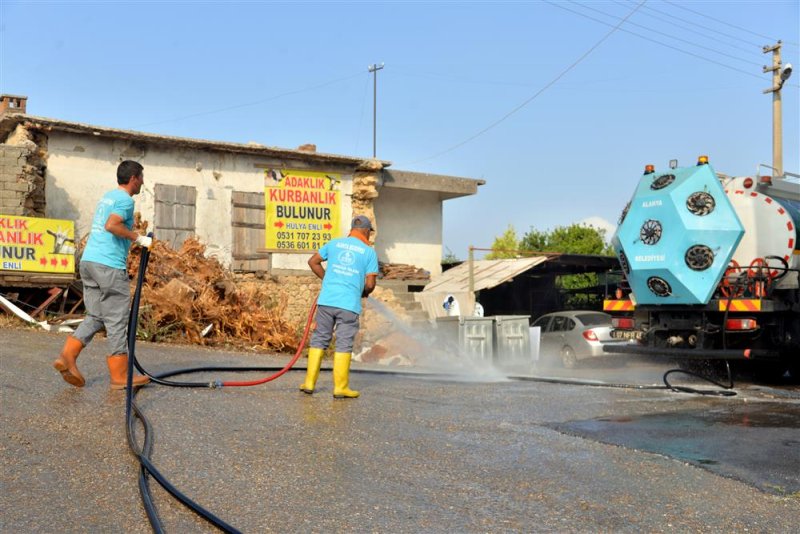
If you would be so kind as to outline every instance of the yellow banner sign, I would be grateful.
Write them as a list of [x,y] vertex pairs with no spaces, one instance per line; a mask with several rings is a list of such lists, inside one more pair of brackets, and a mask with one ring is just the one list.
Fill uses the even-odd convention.
[[0,270],[30,272],[75,273],[75,254],[74,225],[73,221],[4,215],[0,215]]
[[322,172],[269,169],[265,171],[265,204],[266,216],[265,247],[270,250],[284,252],[313,252],[335,237],[339,237],[340,229],[341,194],[340,189],[342,175]]

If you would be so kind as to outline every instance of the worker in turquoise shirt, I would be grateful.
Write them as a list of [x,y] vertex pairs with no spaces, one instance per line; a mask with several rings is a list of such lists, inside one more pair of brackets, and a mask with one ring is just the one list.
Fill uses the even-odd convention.
[[[107,362],[112,390],[126,388],[128,364],[127,329],[130,300],[130,283],[127,271],[127,259],[131,242],[143,247],[152,247],[152,238],[133,231],[134,213],[133,196],[139,194],[144,182],[143,166],[136,161],[126,160],[119,164],[117,171],[117,188],[108,192],[100,199],[93,218],[91,231],[80,261],[80,273],[83,286],[83,297],[86,309],[86,316],[73,335],[68,336],[59,358],[52,364],[66,382],[77,387],[83,387],[86,381],[76,366],[76,360],[81,351],[93,338],[98,331],[105,329],[109,347]],[[150,381],[148,377],[136,375],[132,379],[133,386],[141,386]]]
[[[377,256],[368,239],[372,229],[371,221],[363,214],[353,219],[348,237],[335,239],[322,246],[308,261],[309,268],[322,280],[322,287],[317,301],[316,326],[310,342],[306,380],[299,388],[305,393],[312,394],[319,374],[322,357],[335,332],[336,336],[333,371],[334,387],[333,398],[357,398],[360,392],[349,389],[349,373],[354,339],[359,329],[359,318],[361,311],[361,299],[366,297],[374,290],[379,270]],[[327,270],[321,265],[327,260]]]

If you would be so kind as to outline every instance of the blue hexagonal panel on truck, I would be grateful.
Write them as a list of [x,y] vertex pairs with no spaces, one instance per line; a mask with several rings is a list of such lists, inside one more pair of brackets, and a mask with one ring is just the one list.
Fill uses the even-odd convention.
[[744,229],[711,166],[707,164],[646,174],[642,178],[617,230],[611,240],[638,304],[707,304],[721,279],[736,248],[744,233]]

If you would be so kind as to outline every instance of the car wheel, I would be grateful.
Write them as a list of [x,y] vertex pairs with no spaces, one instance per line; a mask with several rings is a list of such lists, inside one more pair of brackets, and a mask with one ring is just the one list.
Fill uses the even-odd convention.
[[566,346],[561,349],[561,359],[563,367],[569,369],[574,369],[577,365],[577,358],[573,349],[568,346]]

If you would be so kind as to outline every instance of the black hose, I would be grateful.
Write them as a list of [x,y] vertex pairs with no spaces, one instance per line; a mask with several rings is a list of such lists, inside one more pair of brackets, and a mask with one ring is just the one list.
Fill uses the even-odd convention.
[[[139,484],[141,499],[153,531],[160,534],[164,531],[150,491],[148,480],[151,476],[169,493],[185,506],[222,531],[230,533],[240,533],[238,530],[192,500],[180,491],[165,478],[153,464],[150,458],[153,446],[152,426],[134,400],[139,388],[135,390],[132,387],[134,368],[151,379],[155,383],[172,387],[205,388],[223,387],[221,381],[203,382],[179,382],[164,379],[174,376],[199,372],[249,372],[282,370],[281,366],[234,367],[214,366],[183,368],[158,374],[151,373],[141,366],[135,356],[136,334],[142,287],[150,253],[149,249],[142,248],[137,281],[128,321],[128,366],[126,396],[126,433],[130,450],[140,463]],[[703,378],[723,387],[725,386],[700,375],[678,369],[674,369],[664,374],[664,386],[616,384],[530,377],[511,377],[516,380],[635,389],[662,389],[669,388],[675,391],[689,392],[707,395],[736,395],[735,391],[713,392],[669,385],[666,376],[673,372],[682,372]],[[135,425],[133,416],[141,422],[144,432],[144,443],[139,450],[135,437]],[[415,375],[415,373],[394,373],[390,371],[359,370],[363,373]],[[431,375],[424,373],[418,373],[427,377]],[[729,387],[733,387],[732,379]]]
[[[673,391],[678,392],[691,393],[710,396],[734,396],[738,394],[731,390],[734,386],[730,365],[728,360],[724,360],[726,366],[728,379],[728,384],[721,383],[707,376],[691,371],[677,368],[666,371],[662,378],[666,387]],[[703,390],[685,386],[677,386],[670,383],[667,376],[674,373],[681,373],[697,377],[718,386],[722,388],[721,390]]]
[[[154,532],[163,532],[163,528],[152,498],[147,479],[149,474],[168,492],[179,501],[207,521],[224,532],[231,533],[241,532],[207,510],[182,493],[163,476],[152,463],[149,456],[152,451],[152,437],[151,425],[134,401],[134,397],[139,392],[133,390],[132,385],[133,374],[135,365],[135,352],[136,330],[143,280],[149,258],[149,252],[148,248],[142,248],[141,256],[137,282],[129,317],[128,332],[128,368],[126,396],[126,431],[129,447],[131,451],[140,463],[139,486],[143,504]],[[135,437],[135,429],[132,413],[142,422],[145,434],[144,443],[142,449],[138,448]]]

